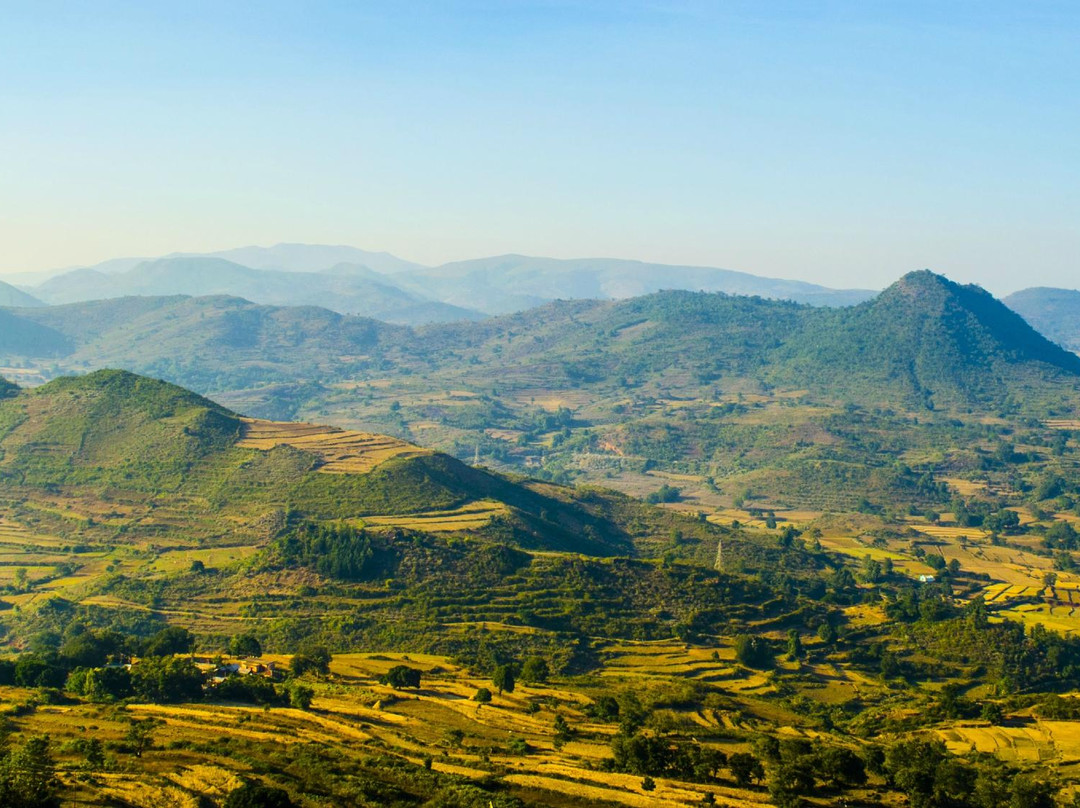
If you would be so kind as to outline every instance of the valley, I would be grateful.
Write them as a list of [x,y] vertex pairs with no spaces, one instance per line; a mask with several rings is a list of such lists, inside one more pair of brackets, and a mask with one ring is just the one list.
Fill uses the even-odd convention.
[[1079,359],[1044,339],[982,290],[915,272],[872,301],[844,310],[710,294],[668,292],[620,301],[566,301],[483,322],[407,328],[311,308],[262,306],[231,298],[134,298],[12,311],[27,330],[65,348],[49,359],[6,352],[13,379],[0,402],[0,623],[8,656],[0,660],[0,707],[20,743],[47,734],[64,795],[88,805],[214,805],[249,781],[283,789],[299,805],[585,806],[915,804],[924,786],[954,789],[951,806],[1044,805],[1078,794],[1080,657]]

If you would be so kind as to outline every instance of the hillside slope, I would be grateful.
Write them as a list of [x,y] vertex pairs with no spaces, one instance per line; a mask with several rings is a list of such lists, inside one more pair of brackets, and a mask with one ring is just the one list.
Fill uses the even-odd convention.
[[53,358],[69,355],[73,349],[73,342],[67,337],[58,331],[12,312],[0,310],[0,356],[14,356],[32,358]]
[[1022,290],[1004,298],[1003,302],[1048,338],[1074,352],[1080,351],[1080,291],[1075,290],[1040,287]]
[[524,546],[602,553],[627,545],[624,531],[598,511],[576,503],[573,496],[535,490],[447,457],[391,438],[332,429],[246,420],[204,398],[174,385],[121,371],[103,370],[81,377],[65,377],[0,402],[0,479],[9,487],[38,497],[42,491],[60,492],[76,501],[104,499],[153,517],[155,497],[168,494],[171,507],[182,507],[194,523],[212,521],[222,512],[251,518],[271,508],[287,508],[315,519],[352,519],[451,511],[478,502],[487,503],[480,528],[490,523]]
[[[281,307],[258,305],[236,297],[171,297],[129,297],[20,311],[21,317],[65,334],[75,346],[66,361],[68,367],[118,367],[166,379],[205,392],[218,392],[235,388],[278,383],[305,384],[321,383],[339,377],[344,369],[355,372],[366,366],[382,342],[406,338],[407,329],[360,317],[344,315],[323,308],[300,306]],[[280,417],[290,414],[279,408],[262,414]]]
[[22,307],[41,306],[46,304],[31,295],[7,283],[0,281],[0,307]]

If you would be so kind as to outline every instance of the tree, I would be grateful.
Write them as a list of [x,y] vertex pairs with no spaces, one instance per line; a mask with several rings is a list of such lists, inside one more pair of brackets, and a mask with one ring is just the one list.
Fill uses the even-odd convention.
[[735,654],[737,661],[748,667],[762,668],[772,664],[772,649],[766,639],[752,635],[740,634],[735,637]]
[[531,656],[526,659],[522,667],[521,676],[522,680],[529,684],[537,684],[546,682],[549,676],[549,667],[547,662],[544,658],[537,656]]
[[93,701],[104,702],[125,698],[132,694],[132,679],[128,669],[121,667],[101,667],[103,668],[77,669],[70,674],[66,685],[67,689]]
[[728,759],[728,766],[737,784],[741,787],[745,788],[753,782],[760,782],[764,777],[764,768],[758,759],[752,754],[745,752],[737,752],[730,755]]
[[1012,780],[1009,808],[1054,808],[1057,789],[1046,778],[1026,773],[1021,773]]
[[513,666],[509,665],[501,665],[496,668],[492,678],[493,685],[498,689],[500,696],[503,692],[512,693],[515,688],[515,679]]
[[778,808],[787,808],[802,804],[801,795],[811,792],[814,787],[814,769],[809,756],[800,756],[795,758],[782,760],[770,769],[767,784],[769,794]]
[[828,781],[836,788],[843,788],[864,785],[867,780],[864,761],[853,751],[845,747],[831,746],[822,749],[817,756],[817,769],[821,778]]
[[379,677],[380,683],[391,686],[395,689],[402,689],[407,687],[416,688],[420,687],[421,681],[421,671],[404,665],[397,665],[392,668],[385,674]]
[[222,808],[295,808],[295,804],[284,790],[257,783],[249,782],[229,793]]
[[838,634],[836,629],[831,623],[825,622],[820,625],[817,632],[818,638],[825,644],[829,646],[835,644],[838,638]]
[[1001,706],[995,702],[986,702],[982,705],[981,712],[982,719],[987,721],[993,725],[997,725],[1001,723],[1003,719],[1003,710]]
[[182,627],[170,626],[160,631],[148,640],[143,649],[143,655],[150,657],[161,657],[189,653],[195,648],[195,637],[190,631]]
[[141,757],[144,751],[153,748],[153,735],[157,723],[152,719],[139,720],[131,719],[124,741],[129,745],[136,757]]
[[232,655],[242,657],[262,657],[262,645],[253,633],[244,633],[235,635],[230,639],[229,646],[229,650]]
[[554,719],[555,743],[556,748],[560,748],[574,738],[575,732],[561,714],[557,714]]
[[797,629],[793,628],[788,631],[787,654],[789,660],[794,661],[800,659],[803,655],[803,649],[799,633]]
[[314,697],[314,689],[303,685],[295,684],[288,690],[289,696],[290,706],[298,709],[305,710],[309,709]]
[[290,669],[293,675],[300,676],[310,672],[322,675],[329,674],[332,657],[329,651],[324,646],[306,646],[294,655],[290,663]]
[[474,695],[473,700],[481,704],[491,703],[492,698],[491,690],[485,687],[480,687]]
[[48,808],[59,805],[57,795],[59,784],[55,774],[55,765],[52,757],[49,738],[42,736],[35,736],[27,739],[22,745],[8,753],[0,764],[0,804],[8,808]]
[[130,675],[133,693],[139,698],[154,702],[176,702],[198,700],[202,695],[203,678],[201,673],[190,659],[181,657],[148,657],[132,667]]

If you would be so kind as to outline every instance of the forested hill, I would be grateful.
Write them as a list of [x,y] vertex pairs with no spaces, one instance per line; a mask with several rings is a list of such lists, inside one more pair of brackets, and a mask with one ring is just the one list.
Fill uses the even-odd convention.
[[58,366],[75,371],[110,365],[162,377],[208,394],[228,394],[247,411],[280,419],[319,405],[333,384],[368,379],[407,380],[411,391],[550,389],[581,389],[597,399],[623,392],[698,397],[706,387],[749,392],[771,389],[806,390],[819,401],[926,408],[1023,406],[1035,413],[1072,396],[1080,376],[1080,358],[1051,343],[1014,312],[979,287],[958,285],[929,271],[908,274],[872,301],[848,308],[833,309],[719,293],[668,291],[620,301],[561,301],[501,318],[413,328],[394,326],[313,307],[259,306],[237,298],[130,298],[15,311],[22,328],[47,328],[31,356],[66,354]]
[[1055,378],[1070,380],[1080,374],[1080,358],[1047,340],[1010,309],[978,286],[962,286],[926,270],[908,274],[871,302],[840,312],[818,312],[804,320],[804,328],[772,355],[772,378],[798,385],[830,389],[855,400],[864,400],[876,390],[902,395],[906,404],[999,404],[1022,391]]
[[110,366],[159,377],[206,393],[271,382],[325,382],[368,364],[381,343],[408,341],[411,333],[405,328],[312,306],[264,306],[236,297],[217,296],[200,298],[176,297],[129,297],[17,311],[21,320],[61,332],[71,341],[64,365],[73,369]]
[[750,381],[812,391],[820,397],[847,402],[917,406],[974,405],[997,407],[1021,394],[1057,387],[1062,381],[1069,390],[1080,378],[1080,359],[1047,340],[1016,314],[979,287],[958,285],[929,271],[908,274],[871,302],[844,309],[823,309],[756,298],[684,292],[665,292],[615,303],[561,303],[476,325],[448,325],[422,329],[419,355],[433,356],[437,367],[445,367],[461,356],[509,384],[526,367],[550,366],[553,378],[590,386],[613,382],[635,389],[649,384],[685,391],[711,383],[729,384]]

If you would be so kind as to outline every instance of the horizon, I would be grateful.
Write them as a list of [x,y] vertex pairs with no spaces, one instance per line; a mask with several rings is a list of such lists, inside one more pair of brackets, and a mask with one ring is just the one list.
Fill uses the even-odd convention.
[[[533,255],[517,252],[478,256],[435,264],[424,264],[412,258],[387,251],[348,244],[318,244],[298,242],[276,242],[278,243],[234,245],[204,252],[177,250],[165,254],[144,256],[116,255],[95,263],[79,264],[32,272],[6,272],[0,269],[0,280],[18,288],[32,291],[34,286],[67,273],[85,269],[94,269],[97,265],[111,261],[130,261],[149,262],[180,257],[214,257],[244,266],[248,266],[233,258],[224,258],[216,253],[245,249],[272,249],[278,247],[313,247],[355,249],[408,261],[426,269],[435,269],[462,261],[481,260],[514,256],[532,259],[570,261],[614,260],[695,269],[712,269],[735,272],[771,280],[796,281],[819,285],[825,289],[881,292],[910,273],[926,270],[956,283],[976,285],[990,292],[997,298],[1004,298],[1014,293],[1034,288],[1049,288],[1080,292],[1080,285],[1013,284],[1004,288],[995,288],[988,284],[977,280],[962,280],[931,267],[914,268],[901,272],[883,285],[848,287],[831,286],[821,280],[765,275],[733,267],[724,267],[695,264],[677,264],[658,261],[647,261],[637,258],[607,255],[571,256]],[[381,273],[392,279],[394,273]],[[251,267],[260,271],[274,269]],[[291,270],[301,273],[305,270]]]
[[847,1],[809,10],[797,4],[548,2],[419,4],[408,9],[326,2],[300,10],[278,3],[257,14],[202,3],[180,9],[122,4],[105,10],[10,9],[0,38],[1,97],[15,126],[4,127],[0,145],[10,156],[0,201],[1,276],[97,263],[121,256],[215,251],[239,245],[283,242],[357,244],[429,265],[509,253],[552,257],[609,256],[654,263],[714,267],[841,288],[878,288],[922,266],[1000,294],[1026,285],[1072,288],[1080,246],[1077,156],[1070,140],[1080,121],[1075,89],[1080,72],[1080,12],[1065,3],[908,4],[902,9]]

